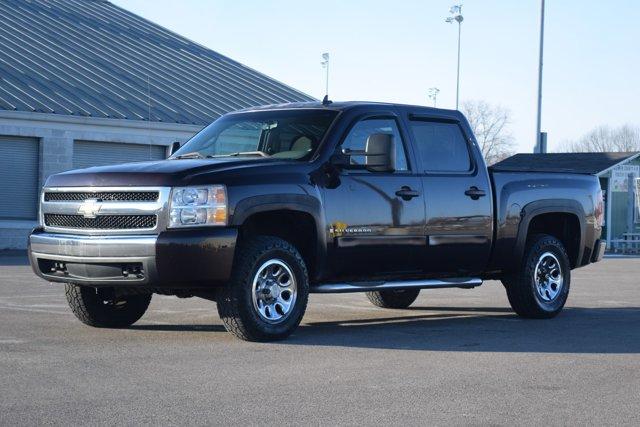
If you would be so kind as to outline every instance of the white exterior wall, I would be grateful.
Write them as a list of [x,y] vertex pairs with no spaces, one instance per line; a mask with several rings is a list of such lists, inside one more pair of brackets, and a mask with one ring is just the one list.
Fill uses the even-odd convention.
[[[192,125],[113,119],[104,119],[9,111],[0,111],[0,135],[38,138],[40,144],[39,165],[39,184],[41,188],[49,175],[72,169],[74,140],[162,145],[169,147],[174,141],[184,142],[202,128],[198,125]],[[0,220],[0,249],[25,249],[29,231],[38,224],[34,221]]]

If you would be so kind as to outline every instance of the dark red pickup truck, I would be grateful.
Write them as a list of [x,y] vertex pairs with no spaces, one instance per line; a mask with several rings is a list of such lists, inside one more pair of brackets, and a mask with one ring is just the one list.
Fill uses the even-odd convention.
[[126,327],[137,321],[146,311],[153,293],[212,299],[228,331],[246,340],[283,339],[293,332],[303,317],[310,292],[365,292],[372,303],[383,308],[405,308],[415,300],[421,289],[449,287],[474,288],[487,279],[502,279],[512,307],[521,317],[550,318],[561,312],[569,293],[571,270],[602,259],[605,244],[600,238],[603,209],[600,186],[595,176],[561,173],[540,173],[487,169],[466,119],[460,112],[415,106],[357,102],[335,103],[271,105],[227,114],[204,129],[166,160],[76,170],[49,177],[42,193],[39,227],[30,236],[30,258],[35,273],[49,281],[65,283],[67,300],[80,321],[95,327]]

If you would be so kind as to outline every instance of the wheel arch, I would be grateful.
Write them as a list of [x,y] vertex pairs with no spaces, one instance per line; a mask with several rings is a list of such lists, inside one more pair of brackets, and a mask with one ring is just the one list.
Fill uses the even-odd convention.
[[251,197],[242,201],[237,204],[232,217],[231,225],[239,229],[239,238],[242,239],[252,235],[260,234],[271,235],[282,238],[295,246],[301,253],[309,271],[309,276],[312,281],[318,277],[324,268],[326,257],[326,244],[324,234],[323,218],[320,201],[312,196],[304,195],[266,195]]
[[533,202],[525,206],[521,212],[521,219],[516,240],[515,251],[515,260],[522,260],[527,239],[531,234],[542,233],[553,235],[562,242],[569,256],[571,268],[575,268],[581,265],[584,249],[586,226],[585,222],[586,215],[583,208],[577,201],[568,199],[544,200]]

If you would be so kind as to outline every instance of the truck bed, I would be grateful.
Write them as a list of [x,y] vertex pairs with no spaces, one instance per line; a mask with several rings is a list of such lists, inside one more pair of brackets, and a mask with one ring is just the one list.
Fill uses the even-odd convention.
[[489,172],[494,198],[494,248],[489,265],[489,270],[502,270],[519,261],[524,248],[523,236],[526,236],[530,218],[537,215],[544,214],[546,210],[565,212],[568,220],[576,220],[578,236],[567,236],[567,239],[575,239],[576,248],[573,254],[572,264],[575,268],[588,264],[594,249],[593,245],[600,233],[600,227],[596,218],[596,209],[600,187],[597,177],[587,174],[552,172],[513,171],[500,167],[491,167]]
[[532,172],[565,173],[593,175],[607,169],[632,156],[640,154],[636,152],[622,152],[618,153],[545,153],[541,154],[523,153],[517,154],[501,161],[490,167],[489,169],[498,172]]

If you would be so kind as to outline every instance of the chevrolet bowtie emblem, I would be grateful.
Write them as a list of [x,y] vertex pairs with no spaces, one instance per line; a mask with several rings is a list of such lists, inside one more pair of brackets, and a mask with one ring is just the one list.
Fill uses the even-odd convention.
[[87,199],[82,203],[78,209],[77,213],[81,215],[85,218],[96,218],[96,217],[100,210],[102,205],[97,199]]

